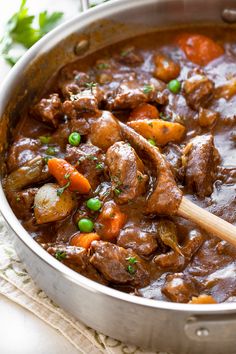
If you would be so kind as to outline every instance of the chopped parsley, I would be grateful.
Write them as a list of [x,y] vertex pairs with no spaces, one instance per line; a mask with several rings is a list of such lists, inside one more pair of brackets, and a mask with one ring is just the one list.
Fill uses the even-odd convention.
[[100,162],[96,164],[96,169],[101,170],[99,169],[104,169],[104,164]]
[[70,181],[69,181],[66,183],[67,184],[62,187],[58,189],[57,190],[57,195],[60,196],[61,196],[66,189],[70,186]]
[[70,173],[66,173],[64,176],[65,179],[70,179],[68,178],[72,175]]
[[154,87],[151,85],[145,84],[143,88],[143,93],[148,94],[154,90]]
[[83,85],[86,87],[86,88],[91,90],[92,93],[92,89],[97,86],[97,83],[96,83],[92,81],[90,82],[88,82]]
[[118,196],[123,192],[119,189],[117,188],[116,188],[114,190],[115,195]]
[[153,123],[152,122],[148,122],[148,125],[151,127],[153,127]]
[[21,201],[21,198],[20,197],[16,197],[16,201],[19,202]]
[[128,273],[132,275],[136,273],[136,269],[131,265],[128,265],[127,268]]
[[56,149],[53,147],[48,147],[46,151],[46,154],[52,156],[54,156],[56,153]]
[[57,252],[56,250],[55,257],[56,259],[60,261],[61,261],[66,258],[66,253],[67,252],[63,251],[58,250]]
[[96,161],[99,159],[95,156],[93,155],[89,155],[88,154],[87,159],[92,161]]
[[105,63],[98,63],[100,64],[96,64],[98,65],[96,66],[98,70],[104,70],[109,68],[110,67],[109,64]]
[[161,119],[166,121],[171,120],[171,117],[167,115],[166,115],[162,112],[160,112],[159,116]]
[[135,264],[139,261],[135,258],[137,257],[129,257],[125,259],[128,261],[131,265],[134,264]]

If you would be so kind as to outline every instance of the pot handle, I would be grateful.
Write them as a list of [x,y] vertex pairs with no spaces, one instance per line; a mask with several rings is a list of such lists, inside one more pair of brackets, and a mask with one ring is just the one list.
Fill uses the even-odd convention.
[[83,13],[84,12],[89,9],[89,0],[80,0],[82,9]]
[[236,325],[236,315],[232,314],[218,315],[217,314],[212,316],[200,315],[193,316],[188,319],[186,323],[184,328],[186,336],[190,339],[199,342],[217,342],[217,341],[221,342],[223,337],[225,341],[235,341]]

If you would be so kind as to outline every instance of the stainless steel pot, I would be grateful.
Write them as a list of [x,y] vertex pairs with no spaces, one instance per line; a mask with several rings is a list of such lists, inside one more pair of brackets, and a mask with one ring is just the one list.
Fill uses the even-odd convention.
[[[36,243],[21,225],[13,213],[6,199],[2,188],[0,188],[0,210],[15,234],[15,247],[20,257],[24,262],[28,271],[39,286],[59,305],[89,326],[108,335],[123,341],[156,350],[178,353],[236,353],[236,303],[229,303],[214,305],[194,305],[163,302],[132,296],[109,288],[94,282],[76,273],[53,258]],[[79,56],[86,55],[93,51],[106,45],[131,36],[164,27],[169,26],[207,22],[222,24],[222,14],[229,22],[234,20],[234,14],[228,10],[236,6],[235,0],[135,0],[131,1],[121,0],[102,5],[83,14],[64,24],[46,36],[33,47],[26,54],[12,70],[3,84],[0,93],[0,130],[1,134],[0,145],[0,152],[3,159],[8,134],[23,109],[43,87],[48,77],[61,66]],[[2,171],[4,166],[2,162]]]

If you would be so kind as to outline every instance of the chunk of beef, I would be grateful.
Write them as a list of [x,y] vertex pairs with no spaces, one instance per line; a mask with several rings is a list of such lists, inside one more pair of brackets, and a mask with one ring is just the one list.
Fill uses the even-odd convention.
[[135,151],[129,144],[122,142],[117,142],[108,149],[106,155],[106,163],[108,167],[114,190],[119,190],[119,193],[116,198],[118,203],[126,203],[131,200],[144,193],[146,184],[148,178],[144,171],[144,166],[142,162],[138,156]]
[[195,230],[191,230],[189,234],[182,247],[181,248],[182,255],[172,250],[167,253],[155,256],[153,260],[157,266],[163,270],[165,270],[180,271],[184,269],[191,260],[194,255],[198,250],[200,248],[204,241],[204,236],[199,232]]
[[112,113],[108,111],[102,111],[102,113],[100,117],[96,118],[92,121],[91,122],[91,128],[89,136],[90,141],[95,145],[104,150],[106,150],[112,145],[117,142],[121,140],[121,134],[119,125],[116,119]]
[[219,160],[219,156],[214,146],[214,141],[212,135],[201,135],[203,136],[198,136],[192,139],[190,143],[190,150],[187,155],[187,161],[185,181],[188,188],[191,188],[201,197],[209,196],[213,190],[213,183],[215,178],[215,174],[217,163]]
[[18,140],[14,141],[14,142],[10,148],[8,155],[7,163],[8,171],[10,172],[15,170],[24,164],[28,161],[32,160],[38,154],[38,150],[40,147],[40,143],[38,140],[30,138],[21,138]]
[[81,88],[85,88],[86,83],[92,82],[89,76],[89,75],[83,72],[80,72],[76,70],[73,71],[69,70],[66,67],[61,70],[60,77],[58,84],[58,86],[64,98],[69,99],[71,95],[75,95],[79,93],[81,89]]
[[154,75],[159,79],[163,81],[168,83],[169,81],[178,77],[180,73],[180,65],[172,60],[170,58],[163,54],[158,54],[154,56],[154,60],[155,68]]
[[[90,260],[91,264],[109,281],[114,283],[123,284],[128,284],[132,285],[136,287],[143,287],[148,285],[150,281],[150,277],[145,264],[132,250],[127,250],[109,242],[97,241],[93,241],[91,245],[92,250],[93,254]],[[130,259],[132,261],[130,264]]]
[[142,63],[143,61],[143,59],[140,53],[136,50],[134,46],[129,46],[131,47],[126,47],[121,50],[120,55],[117,55],[116,58],[120,63],[127,65],[137,65]]
[[164,148],[162,151],[162,155],[163,154],[170,165],[172,171],[175,177],[176,177],[181,181],[183,180],[184,174],[184,170],[182,167],[182,152],[181,148],[177,145],[173,143],[168,143]]
[[200,108],[198,118],[199,125],[202,127],[208,127],[212,125],[216,122],[219,117],[219,113],[211,110],[209,109],[204,108]]
[[190,301],[193,296],[198,296],[198,291],[195,283],[193,278],[185,276],[183,273],[174,273],[176,274],[171,274],[166,276],[166,281],[162,289],[163,294],[171,300],[171,301],[181,303],[186,303]]
[[103,278],[91,264],[89,261],[89,256],[86,249],[81,247],[71,246],[67,246],[63,244],[56,244],[54,245],[42,245],[47,251],[47,252],[66,265],[71,268],[83,275],[91,279],[103,284],[107,283]]
[[89,181],[92,187],[95,188],[99,185],[100,181],[100,177],[103,172],[104,156],[102,152],[98,147],[88,143],[85,144],[81,144],[79,147],[75,147],[68,144],[66,148],[66,155],[65,157],[68,162],[77,167],[77,168]]
[[33,212],[34,198],[38,190],[38,188],[30,188],[22,191],[19,191],[13,194],[10,194],[8,199],[11,206],[14,212],[19,219],[23,220],[30,219],[32,216]]
[[98,113],[100,104],[103,99],[103,92],[99,87],[95,86],[96,87],[87,88],[74,95],[71,95],[69,100],[64,101],[63,104],[63,111],[68,117],[72,119],[72,118],[77,119],[81,113],[88,112],[94,113]]
[[63,117],[62,104],[58,94],[54,93],[49,96],[49,98],[42,98],[39,103],[38,103],[32,108],[31,113],[32,115],[46,123],[47,123],[56,128],[59,124],[61,117]]
[[152,192],[147,201],[147,205],[146,210],[147,213],[156,213],[164,215],[170,215],[175,214],[178,210],[182,197],[182,193],[177,186],[172,173],[169,165],[160,152],[158,148],[153,148],[146,139],[141,136],[133,130],[133,129],[122,123],[120,123],[122,130],[122,134],[134,147],[138,152],[140,156],[144,156],[151,163],[156,180],[153,192]]
[[167,94],[165,91],[165,84],[153,78],[145,85],[141,86],[139,81],[134,79],[134,80],[127,81],[125,80],[120,83],[119,87],[112,92],[107,98],[106,107],[109,110],[115,110],[132,109],[136,108],[139,104],[147,102],[155,102],[161,104],[166,104],[168,100]]
[[213,81],[208,78],[204,73],[193,72],[190,77],[186,80],[185,81],[183,87],[185,97],[188,104],[191,108],[198,111],[201,107],[205,107],[210,101],[213,97],[214,91],[214,85]]
[[139,229],[141,228],[134,225],[129,225],[129,226],[122,230],[121,231],[119,236],[117,240],[117,245],[118,245],[124,248],[129,248],[133,249],[136,253],[142,256],[147,256],[151,254],[156,250],[158,246],[155,233],[148,232],[145,230]]

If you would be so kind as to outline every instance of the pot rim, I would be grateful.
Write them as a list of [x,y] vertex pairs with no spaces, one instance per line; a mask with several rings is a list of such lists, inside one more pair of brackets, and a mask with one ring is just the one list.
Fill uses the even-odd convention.
[[[212,304],[200,305],[176,303],[151,299],[131,295],[98,283],[83,276],[58,261],[42,248],[30,235],[23,227],[13,212],[7,200],[1,184],[0,189],[0,211],[10,227],[21,240],[35,255],[39,259],[48,265],[70,281],[86,289],[99,295],[103,295],[134,304],[147,307],[180,312],[196,314],[213,314],[218,315],[222,313],[236,312],[236,302],[228,303]],[[57,43],[79,29],[87,26],[92,22],[99,20],[109,15],[131,8],[143,5],[143,0],[137,0],[130,2],[126,0],[114,0],[114,2],[102,4],[84,13],[79,14],[72,19],[63,23],[46,35],[27,51],[24,55],[9,73],[1,85],[0,96],[0,117],[3,115],[6,104],[11,93],[11,89],[16,81],[18,73],[22,73],[27,66],[38,56],[46,52]],[[145,4],[153,4],[157,0],[145,0]],[[172,0],[159,0],[171,2]]]

